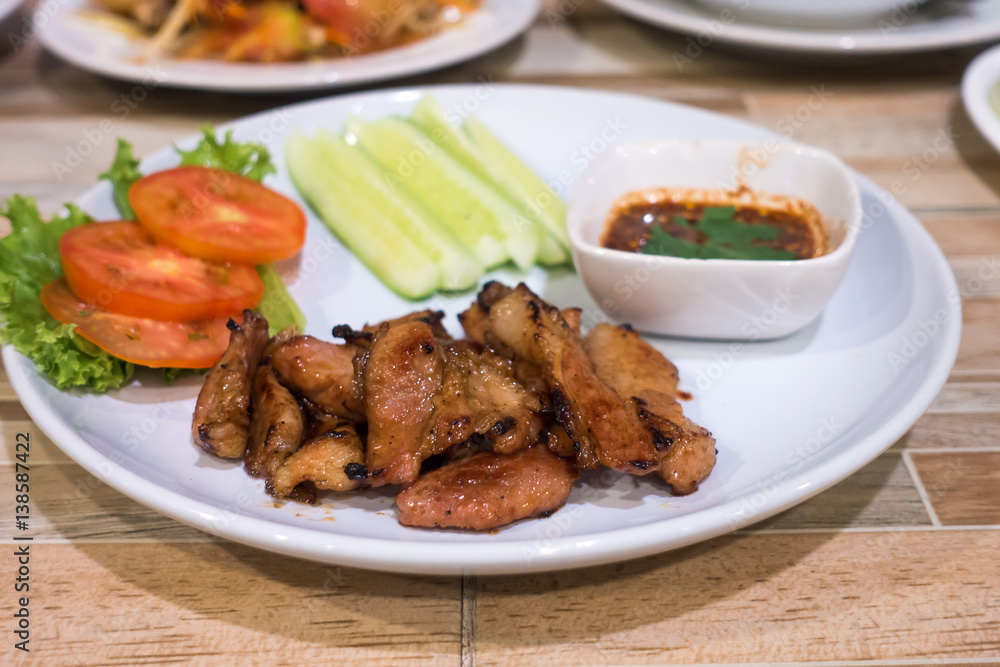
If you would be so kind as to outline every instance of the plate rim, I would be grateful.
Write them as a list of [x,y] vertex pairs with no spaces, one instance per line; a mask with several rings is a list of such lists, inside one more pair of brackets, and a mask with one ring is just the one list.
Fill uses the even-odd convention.
[[[30,383],[28,375],[35,367],[8,344],[3,346],[2,355],[13,390],[33,421],[63,452],[97,478],[147,507],[205,532],[248,545],[291,556],[371,570],[427,575],[506,574],[562,570],[633,559],[679,548],[756,523],[804,501],[848,477],[894,444],[923,414],[945,384],[958,353],[962,324],[960,300],[948,301],[948,315],[933,363],[903,406],[866,437],[811,468],[784,477],[773,496],[749,518],[735,518],[746,495],[686,515],[648,524],[600,532],[594,540],[583,536],[558,537],[533,561],[524,559],[524,549],[533,548],[531,540],[476,543],[449,543],[448,548],[463,555],[460,563],[440,559],[441,542],[414,542],[328,533],[333,544],[311,545],[318,535],[316,530],[275,523],[266,519],[241,515],[162,487],[119,465],[87,443]],[[945,292],[959,292],[946,258],[929,233],[904,206],[892,199],[886,206],[904,234],[930,253],[934,270],[944,281]],[[619,102],[631,99],[670,108],[691,110],[770,135],[770,131],[720,113],[633,94],[559,86],[520,84],[496,84],[498,88],[572,93],[611,98]],[[335,102],[345,104],[367,97],[387,99],[446,90],[474,91],[476,83],[404,87],[328,97],[281,107],[292,109]],[[862,191],[877,194],[885,191],[851,168]],[[222,131],[272,113],[274,109],[243,117],[218,126]],[[671,523],[671,533],[681,533],[681,538],[649,539],[663,522]],[[405,559],[386,555],[401,544],[407,546]],[[101,472],[110,464],[115,467],[113,481]],[[229,522],[222,529],[214,529],[213,521]],[[176,141],[181,145],[197,136],[193,134]],[[147,159],[169,149],[151,152]]]
[[[57,39],[54,33],[58,22],[49,20],[43,23],[36,32],[39,43],[52,54],[78,68],[120,81],[147,84],[153,83],[156,87],[250,94],[259,93],[306,92],[355,87],[421,74],[449,67],[480,57],[501,47],[525,33],[541,13],[543,0],[484,0],[496,6],[517,2],[521,11],[517,19],[498,30],[481,34],[479,39],[445,57],[411,60],[406,57],[405,46],[392,48],[370,54],[363,54],[355,57],[362,60],[367,55],[385,56],[399,50],[399,64],[392,67],[384,67],[375,74],[346,76],[333,81],[315,79],[290,73],[287,79],[254,81],[241,78],[231,82],[223,69],[230,63],[205,59],[206,66],[213,70],[211,74],[194,76],[190,73],[170,74],[169,66],[173,59],[158,60],[140,64],[127,62],[121,59],[96,59],[68,46]],[[328,58],[318,61],[329,65],[321,71],[328,71],[344,59]],[[150,71],[159,67],[169,75],[161,79],[151,76]],[[305,66],[309,61],[300,63],[282,63],[289,66],[297,64]],[[440,34],[429,37],[418,44],[437,38]],[[71,7],[64,7],[61,11],[69,11]]]
[[[847,56],[866,56],[904,53],[919,50],[940,50],[988,43],[1000,40],[1000,20],[990,22],[970,23],[964,32],[953,30],[936,35],[905,33],[905,26],[891,37],[877,36],[870,33],[858,35],[848,31],[840,33],[802,28],[733,22],[722,31],[713,35],[713,39],[735,45],[759,47],[771,52],[821,54]],[[619,12],[655,26],[688,34],[698,34],[705,30],[705,22],[716,19],[713,15],[689,16],[670,7],[674,0],[665,0],[655,3],[648,0],[600,0],[605,4]]]

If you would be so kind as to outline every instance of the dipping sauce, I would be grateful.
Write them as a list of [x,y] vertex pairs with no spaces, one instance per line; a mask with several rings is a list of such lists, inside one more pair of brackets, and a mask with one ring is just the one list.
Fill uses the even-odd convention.
[[[821,256],[829,251],[829,233],[815,207],[801,200],[753,192],[746,189],[734,191],[660,188],[632,191],[616,200],[608,217],[600,242],[603,247],[630,252],[641,252],[654,234],[654,226],[674,238],[685,242],[689,249],[695,244],[726,250],[725,243],[733,243],[733,237],[767,236],[743,241],[742,247],[761,246],[784,252],[783,259],[807,259]],[[698,228],[710,229],[698,224],[707,215],[718,224],[712,229],[722,229],[718,234],[705,233]],[[764,225],[777,229],[765,230],[745,229],[757,225]],[[688,257],[693,255],[670,252],[650,253]],[[778,258],[747,256],[746,259],[767,259]],[[731,208],[731,212],[721,211]]]

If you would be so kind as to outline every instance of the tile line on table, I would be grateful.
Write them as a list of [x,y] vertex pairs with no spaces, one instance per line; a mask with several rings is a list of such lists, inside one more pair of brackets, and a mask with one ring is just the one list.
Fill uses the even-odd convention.
[[733,532],[732,535],[795,535],[867,533],[875,534],[882,533],[899,533],[916,532],[937,533],[966,531],[971,532],[1000,530],[1000,525],[935,525],[893,526],[852,526],[840,528],[830,527],[776,528],[769,528],[755,529],[751,526]]
[[[980,665],[984,664],[993,665],[1000,664],[1000,655],[994,657],[954,658],[887,659],[843,661],[772,662],[711,663],[713,667],[897,667],[947,665],[951,666],[968,665]],[[645,667],[701,667],[707,663],[663,663],[661,664],[650,664]],[[626,665],[609,665],[606,667],[629,667]]]
[[975,453],[996,453],[1000,447],[1000,443],[993,445],[974,447],[928,447],[910,448],[904,447],[899,451],[906,451],[915,452],[919,454],[952,454]]
[[959,369],[952,371],[947,380],[948,383],[959,384],[979,382],[986,383],[1000,382],[1000,370],[996,369]]
[[476,667],[476,622],[477,610],[476,606],[478,583],[477,578],[473,575],[463,575],[461,580],[460,657],[460,667]]
[[929,495],[915,466],[910,455],[910,450],[903,450],[902,455],[903,461],[911,477],[917,491],[932,522],[935,527],[942,527],[942,524],[934,508]]

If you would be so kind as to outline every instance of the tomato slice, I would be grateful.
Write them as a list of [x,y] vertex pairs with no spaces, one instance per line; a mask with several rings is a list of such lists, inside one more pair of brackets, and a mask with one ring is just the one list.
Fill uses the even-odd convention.
[[368,0],[362,3],[355,0],[303,0],[303,4],[308,14],[325,24],[332,31],[330,36],[336,43],[348,48],[353,52],[364,52],[378,46],[378,38],[387,24],[391,23],[399,11],[399,7],[393,7],[396,0]]
[[42,304],[53,317],[63,323],[76,325],[76,333],[111,354],[126,361],[150,367],[210,368],[221,356],[229,343],[228,318],[217,318],[190,323],[170,322],[128,316],[104,311],[82,301],[71,292],[65,279],[60,278],[42,288],[40,297]]
[[79,226],[64,233],[60,240],[62,264],[70,289],[83,301],[114,313],[166,321],[193,321],[236,314],[258,305],[264,292],[264,285],[255,268],[249,265],[225,265],[190,257],[171,247],[158,243],[149,232],[137,223],[120,221],[95,223]]
[[293,201],[255,181],[227,171],[207,167],[189,166],[154,173],[137,181],[129,190],[129,200],[140,222],[160,241],[176,247],[194,257],[216,261],[261,264],[289,258],[300,250],[305,241],[306,219],[301,208]]

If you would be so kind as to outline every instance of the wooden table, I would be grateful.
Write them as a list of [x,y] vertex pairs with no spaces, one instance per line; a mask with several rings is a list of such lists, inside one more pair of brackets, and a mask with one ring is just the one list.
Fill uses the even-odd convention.
[[[812,501],[747,530],[675,552],[600,568],[535,576],[442,578],[392,576],[299,561],[219,540],[161,516],[110,489],[66,458],[30,421],[0,373],[0,481],[5,539],[14,535],[12,492],[14,435],[29,431],[35,444],[32,453],[31,657],[40,664],[136,664],[190,661],[206,664],[309,663],[376,665],[598,665],[744,663],[887,665],[1000,663],[1000,159],[972,127],[959,99],[959,77],[974,51],[916,55],[859,66],[766,60],[714,46],[679,70],[672,55],[688,46],[685,38],[626,21],[592,0],[564,0],[562,14],[553,0],[525,38],[474,62],[413,79],[410,83],[492,80],[556,84],[634,92],[720,111],[771,128],[791,127],[793,138],[829,149],[884,187],[892,187],[941,245],[965,291],[963,340],[955,368],[941,395],[908,435],[863,470]],[[111,160],[114,136],[126,136],[143,154],[210,122],[220,122],[299,99],[293,96],[251,97],[157,89],[123,114],[120,102],[133,96],[133,86],[102,79],[55,60],[33,43],[0,59],[0,194],[33,193],[48,212],[87,189]],[[3,604],[0,663],[29,662],[12,648],[15,560],[9,553],[0,558]],[[82,164],[57,179],[53,165],[105,120],[114,126]],[[809,104],[818,90],[828,99]]]

